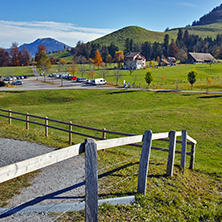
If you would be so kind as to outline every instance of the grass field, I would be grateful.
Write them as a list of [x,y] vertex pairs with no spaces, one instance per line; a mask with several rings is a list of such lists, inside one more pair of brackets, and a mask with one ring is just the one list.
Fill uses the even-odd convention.
[[[143,134],[146,129],[150,129],[155,133],[173,130],[179,131],[186,128],[190,136],[197,140],[195,167],[194,171],[187,169],[189,165],[189,158],[187,158],[187,168],[183,176],[179,166],[180,156],[176,154],[174,175],[171,179],[165,176],[166,171],[167,153],[152,150],[146,197],[138,195],[136,204],[129,206],[122,206],[114,207],[107,205],[100,206],[99,215],[101,221],[116,221],[118,217],[120,221],[170,221],[196,221],[222,221],[221,195],[222,189],[222,167],[221,163],[222,155],[222,145],[221,141],[222,123],[221,113],[222,99],[220,94],[163,93],[157,92],[133,91],[129,90],[62,90],[15,92],[0,92],[0,107],[5,109],[42,116],[65,121],[98,128],[129,133]],[[127,161],[117,166],[110,168],[106,177],[102,177],[99,181],[100,190],[128,176],[132,177],[105,191],[101,191],[100,198],[135,194],[136,190],[140,149],[131,147],[123,147],[98,152],[99,169],[117,162]],[[36,142],[59,148],[68,146],[68,134],[57,131],[49,130],[49,138],[44,138],[44,128],[31,125],[29,131],[25,131],[25,123],[13,121],[13,125],[9,126],[6,119],[0,118],[1,123],[0,136]],[[71,212],[61,219],[61,221],[68,221],[67,217],[74,221],[84,221],[84,212],[75,213]],[[73,136],[74,143],[84,142],[84,137]],[[157,142],[152,145],[167,148],[169,144],[162,142]],[[0,191],[5,188],[1,184]]]
[[6,77],[9,76],[14,76],[25,75],[29,76],[33,75],[33,72],[31,67],[23,66],[25,67],[0,67],[0,76]]
[[[212,91],[222,91],[222,63],[210,65],[208,64],[186,65],[180,65],[169,67],[150,68],[153,74],[154,78],[151,84],[150,89],[161,89],[186,90],[190,90],[191,86],[187,79],[187,75],[192,69],[196,69],[198,74],[197,76],[197,80],[194,86],[193,90],[204,91],[208,88]],[[124,80],[132,86],[135,82],[136,87],[146,88],[147,84],[144,78],[146,73],[148,69],[134,70],[130,76],[130,71],[124,70],[120,70],[119,73],[120,77],[118,81],[118,85],[123,85]],[[92,78],[89,75],[94,66],[84,65],[79,65],[78,68],[79,72],[74,75],[78,76],[82,76],[86,78]],[[107,64],[108,71],[107,69],[105,73],[105,79],[110,83],[117,85],[116,70],[110,70]],[[101,78],[104,73],[103,69],[96,67],[95,70],[96,74],[94,78]],[[52,72],[56,72],[58,70],[58,66],[56,65],[52,67]],[[210,85],[207,80],[209,77],[212,81]],[[113,69],[113,63],[111,67]]]
[[[221,91],[222,89],[222,64],[220,63],[210,65],[208,64],[186,65],[180,65],[169,67],[150,68],[153,74],[154,78],[151,84],[150,89],[160,89],[183,90],[190,90],[191,86],[187,79],[187,75],[192,69],[196,69],[198,74],[197,76],[197,80],[194,84],[193,90],[204,91]],[[119,78],[117,83],[117,70],[113,69],[118,64],[111,64],[109,67],[108,63],[105,71],[100,67],[99,69],[93,65],[86,64],[84,65],[78,65],[78,71],[75,75],[79,77],[91,78],[90,74],[93,69],[95,71],[95,75],[93,78],[101,78],[105,75],[105,79],[109,84],[114,85],[123,86],[123,82],[129,83],[132,87],[134,83],[136,87],[147,88],[147,84],[144,78],[146,73],[148,69],[134,70],[130,76],[130,71],[124,70],[119,70]],[[21,75],[27,75],[29,76],[33,74],[31,67],[0,67],[0,75],[4,77],[14,75],[16,76]],[[55,73],[59,70],[58,65],[53,65],[48,73]],[[211,81],[211,83],[208,82],[208,77]]]

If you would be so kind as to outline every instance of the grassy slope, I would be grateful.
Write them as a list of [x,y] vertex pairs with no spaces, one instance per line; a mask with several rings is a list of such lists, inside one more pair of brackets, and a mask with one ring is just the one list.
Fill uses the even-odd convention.
[[[98,43],[102,45],[106,45],[108,46],[112,42],[115,44],[122,50],[124,49],[125,39],[130,38],[128,39],[133,39],[136,43],[140,42],[142,43],[146,41],[155,42],[155,41],[159,42],[163,42],[165,34],[169,34],[170,38],[171,39],[175,39],[177,38],[178,28],[173,29],[167,32],[160,32],[150,31],[140,27],[136,26],[129,26],[116,31],[101,38],[91,41],[94,43]],[[204,38],[208,36],[213,38],[214,39],[218,33],[222,35],[222,23],[218,22],[213,24],[201,26],[197,26],[181,27],[185,32],[186,28],[189,32],[191,34],[199,35],[200,37]]]
[[120,50],[123,50],[125,46],[124,46],[126,38],[133,39],[135,43],[148,41],[155,42],[153,41],[162,42],[164,38],[165,33],[150,31],[140,27],[136,26],[129,26],[116,31],[103,37],[96,40],[92,41],[94,43],[98,43],[102,45],[110,45],[112,42],[120,48]]
[[[208,36],[214,38],[212,39],[216,38],[217,34],[222,34],[222,22],[218,22],[218,23],[211,24],[209,25],[197,26],[181,27],[183,31],[188,30],[189,34],[193,34],[198,35],[203,38],[207,37]],[[167,33],[171,36],[176,36],[178,32],[178,28],[174,29],[173,29],[168,32]]]
[[[221,184],[222,169],[221,165],[222,151],[221,135],[222,129],[221,109],[222,105],[222,99],[221,95],[161,93],[139,91],[105,90],[55,90],[51,91],[7,92],[0,92],[0,104],[2,108],[48,117],[94,127],[118,131],[141,134],[147,129],[151,129],[154,133],[175,130],[187,129],[189,135],[198,141],[196,152],[195,171],[186,170],[185,176],[181,175],[179,167],[175,167],[174,176],[170,179],[165,177],[167,154],[163,152],[151,151],[151,168],[149,173],[147,193],[146,197],[137,196],[137,204],[127,207],[122,206],[116,207],[106,206],[100,207],[100,215],[101,221],[114,221],[118,218],[124,221],[137,217],[136,221],[169,221],[173,218],[177,221],[196,221],[200,218],[209,218],[209,221],[214,221],[221,216]],[[9,137],[28,140],[45,144],[50,146],[63,147],[68,146],[68,134],[50,130],[50,138],[44,138],[44,128],[31,125],[29,132],[25,130],[24,123],[13,121],[16,126],[9,126],[5,119],[1,123],[0,133],[1,137]],[[116,172],[110,173],[106,177],[102,177],[99,182],[101,190],[109,184],[136,173],[136,175],[108,190],[100,193],[100,198],[114,196],[135,194],[136,188],[139,156],[132,160],[121,164],[119,169],[115,165]],[[121,147],[98,153],[99,163],[99,169],[113,163],[123,161],[140,154],[140,149]],[[73,136],[76,143],[85,140],[77,136]],[[157,143],[153,146],[168,147],[166,143]],[[179,164],[179,155],[176,155],[175,165]],[[81,221],[81,215],[77,215],[78,221]],[[187,158],[187,168],[189,164],[189,158]],[[100,136],[98,132],[94,134]]]

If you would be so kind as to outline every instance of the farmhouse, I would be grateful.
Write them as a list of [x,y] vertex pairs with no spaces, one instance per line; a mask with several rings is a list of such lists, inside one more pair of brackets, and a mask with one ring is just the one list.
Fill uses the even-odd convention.
[[216,59],[209,53],[193,53],[189,52],[188,54],[188,58],[186,63],[192,64],[201,63],[215,63],[216,61]]
[[124,69],[132,70],[144,68],[146,65],[146,60],[144,56],[139,52],[131,52],[127,53],[124,57]]

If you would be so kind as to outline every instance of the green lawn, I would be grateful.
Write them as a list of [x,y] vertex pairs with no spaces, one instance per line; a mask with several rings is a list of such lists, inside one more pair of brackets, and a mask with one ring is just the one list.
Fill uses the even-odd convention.
[[[210,65],[208,64],[186,65],[179,65],[172,67],[168,67],[150,68],[153,74],[154,79],[150,87],[152,89],[157,89],[190,90],[191,86],[187,79],[187,75],[192,69],[196,69],[198,74],[196,83],[194,85],[193,90],[206,91],[207,87],[212,91],[222,91],[222,63]],[[130,71],[124,70],[119,70],[120,76],[118,81],[118,85],[123,85],[124,80],[132,86],[135,82],[136,87],[146,88],[147,84],[144,78],[146,73],[148,69],[142,70],[134,70],[130,76]],[[111,67],[107,63],[107,69],[105,73],[105,79],[110,83],[116,85],[117,81],[116,76],[116,70],[109,69],[118,65],[112,64],[111,63]],[[78,68],[79,72],[74,75],[81,77],[90,78],[89,73],[94,67],[94,65],[90,65],[79,65]],[[99,78],[103,77],[104,72],[102,68],[95,67],[96,74],[93,78]],[[58,65],[53,65],[51,71],[52,72],[56,72],[58,69]],[[212,83],[209,85],[207,80],[208,78],[212,79]]]
[[[145,130],[150,129],[155,133],[186,129],[191,137],[197,140],[195,166],[195,171],[189,170],[189,158],[187,158],[185,175],[181,175],[180,162],[180,156],[176,155],[175,162],[174,175],[171,179],[165,176],[166,171],[167,153],[159,151],[152,151],[146,196],[138,195],[136,203],[130,206],[119,206],[115,207],[107,205],[100,207],[99,212],[100,221],[116,221],[118,217],[120,221],[173,221],[199,221],[222,221],[222,196],[221,198],[222,186],[222,144],[221,140],[222,128],[222,120],[221,116],[222,94],[210,94],[170,93],[124,90],[106,90],[61,90],[10,92],[0,92],[0,107],[5,109],[47,117],[55,119],[103,129],[138,134],[143,134]],[[109,168],[107,177],[103,176],[99,181],[100,198],[135,194],[137,185],[138,167],[140,148],[130,147],[122,147],[98,152],[99,169],[106,167],[118,162],[120,165]],[[44,138],[44,127],[31,125],[29,131],[25,131],[25,123],[12,120],[13,125],[8,125],[8,120],[0,117],[0,136],[5,137],[26,140],[60,148],[68,146],[68,134],[49,129],[49,138]],[[83,221],[84,211],[75,214],[71,212],[65,216],[72,221]],[[130,178],[105,191],[101,191],[105,187],[127,177],[131,176]],[[85,137],[73,136],[74,143],[84,142]],[[152,145],[168,148],[168,144],[164,142],[156,142]],[[0,197],[4,206],[8,193],[6,189],[6,196]],[[0,188],[2,194],[8,183],[4,183]],[[101,136],[100,132],[93,132],[94,135]],[[200,66],[199,73],[203,76]],[[108,138],[114,137],[107,134]],[[182,148],[177,144],[177,149]],[[64,218],[60,221],[69,220]],[[206,71],[207,67],[201,69]],[[85,129],[80,131],[86,133]],[[216,73],[216,66],[213,72]],[[167,67],[161,70],[168,70]]]
[[0,76],[6,77],[9,76],[14,76],[25,75],[29,76],[33,75],[33,72],[31,67],[26,66],[24,67],[0,67]]

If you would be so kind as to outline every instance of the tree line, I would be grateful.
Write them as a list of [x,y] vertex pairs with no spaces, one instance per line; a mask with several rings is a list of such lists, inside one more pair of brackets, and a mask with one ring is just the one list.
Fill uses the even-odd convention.
[[[218,59],[222,59],[222,35],[218,34],[214,40],[212,37],[207,37],[203,38],[193,34],[189,34],[188,30],[182,31],[184,30],[180,29],[178,31],[176,40],[170,39],[170,37],[167,33],[164,37],[163,43],[157,42],[153,42],[147,41],[142,43],[138,42],[134,42],[134,40],[129,38],[125,39],[124,50],[120,51],[118,46],[113,43],[107,46],[98,44],[92,42],[84,43],[80,41],[76,44],[76,47],[72,48],[70,52],[73,57],[73,62],[80,64],[89,63],[93,63],[93,59],[95,58],[97,51],[99,51],[103,62],[107,63],[116,62],[121,62],[116,55],[116,52],[122,52],[125,54],[129,52],[141,52],[146,58],[146,60],[153,60],[160,61],[161,58],[174,57],[181,61],[186,61],[188,52],[196,52],[211,53],[214,57]],[[30,64],[31,60],[31,56],[25,46],[21,51],[19,51],[17,43],[12,43],[10,50],[7,50],[0,48],[0,66],[26,66]],[[51,64],[55,64],[58,61],[51,56],[50,60]],[[38,50],[37,54],[40,52]]]
[[30,64],[30,60],[31,56],[29,52],[26,48],[25,46],[22,50],[23,51],[19,51],[17,43],[13,42],[11,47],[10,50],[7,50],[0,48],[0,67],[11,66],[27,66]]

